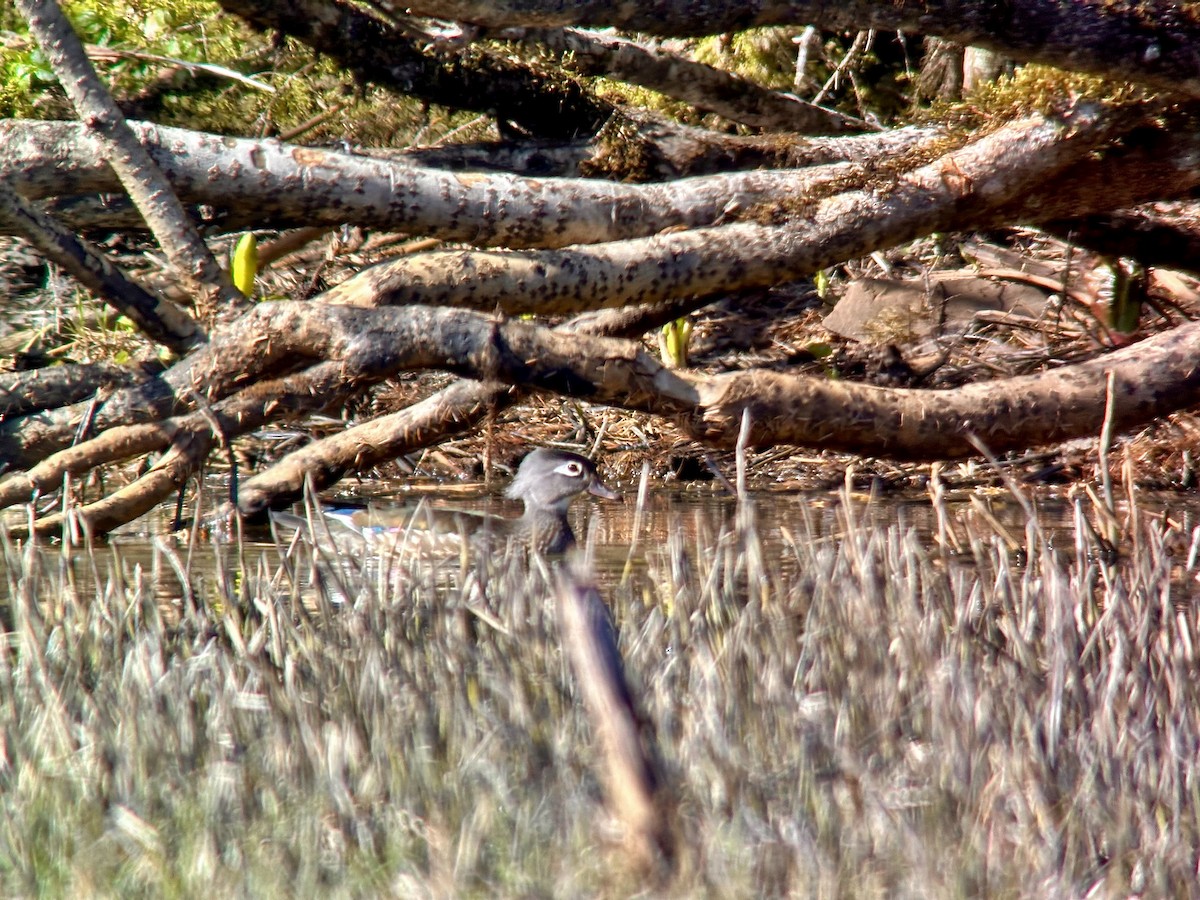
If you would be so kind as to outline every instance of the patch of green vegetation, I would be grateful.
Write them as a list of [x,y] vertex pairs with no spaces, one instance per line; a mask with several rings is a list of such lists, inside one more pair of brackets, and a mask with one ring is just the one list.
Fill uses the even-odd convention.
[[651,89],[606,78],[593,78],[592,84],[597,96],[611,103],[653,110],[680,122],[688,124],[700,124],[706,118],[689,104],[675,99]]
[[693,328],[690,318],[679,318],[662,326],[660,333],[660,348],[664,364],[672,368],[686,368],[689,361],[689,344]]
[[786,92],[796,91],[803,99],[812,99],[821,93],[820,104],[856,116],[873,115],[882,121],[889,121],[907,113],[908,105],[903,89],[907,76],[903,54],[882,35],[857,48],[854,40],[833,32],[813,33],[804,70],[797,74],[798,41],[805,29],[793,27],[767,27],[752,29],[731,35],[714,36],[697,41],[694,58],[771,89]]
[[693,55],[695,59],[775,90],[792,90],[795,69],[796,49],[793,39],[802,29],[770,27],[751,29],[728,36],[716,36],[704,38],[698,41]]
[[[128,1],[110,3],[97,0],[76,0],[64,4],[64,10],[84,44],[106,52],[93,61],[109,82],[116,96],[128,96],[147,85],[164,64],[132,54],[154,55],[187,62],[227,64],[256,40],[237,17],[222,14],[215,4],[201,0],[181,0],[173,3]],[[53,74],[20,17],[10,11],[0,25],[8,36],[0,50],[0,115],[46,118],[67,116],[69,109]]]
[[[318,141],[343,140],[380,146],[401,144],[423,127],[431,140],[469,120],[469,116],[427,112],[417,103],[375,88],[362,88],[330,59],[316,58],[309,48],[290,39],[277,43],[206,0],[171,2],[75,0],[65,10],[84,43],[105,51],[92,61],[118,100],[139,107],[145,116],[161,123],[210,131],[275,136],[309,123],[304,139]],[[20,17],[9,9],[0,15],[0,29],[7,35],[0,49],[0,117],[74,118],[74,113]],[[179,67],[177,63],[210,65],[248,76],[265,87],[260,90],[216,71]]]
[[982,85],[963,100],[951,102],[938,101],[917,116],[923,121],[940,123],[957,129],[972,129],[982,127],[998,127],[1014,119],[1037,113],[1048,115],[1062,114],[1083,100],[1089,99],[1107,106],[1132,106],[1146,103],[1153,97],[1146,90],[1130,83],[1112,81],[1099,76],[1063,70],[1041,64],[1030,64],[1020,67],[1012,76],[1004,76]]

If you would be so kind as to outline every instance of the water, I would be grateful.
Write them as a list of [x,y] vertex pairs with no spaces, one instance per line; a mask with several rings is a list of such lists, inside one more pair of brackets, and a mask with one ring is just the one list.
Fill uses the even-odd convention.
[[[941,503],[942,517],[929,496],[880,497],[839,491],[794,493],[759,492],[751,495],[753,537],[765,559],[786,570],[795,564],[797,543],[834,545],[855,530],[902,534],[910,530],[934,552],[969,565],[972,542],[1001,542],[1019,564],[1028,546],[1026,508],[1004,493],[991,490]],[[653,490],[639,508],[636,491],[626,494],[624,503],[580,499],[571,509],[572,524],[580,544],[587,547],[592,569],[601,585],[611,585],[646,569],[648,559],[661,559],[673,545],[699,555],[710,553],[723,536],[729,541],[738,535],[739,503],[728,493],[710,490]],[[155,512],[113,534],[109,539],[114,565],[151,574],[159,597],[177,603],[189,592],[210,593],[217,584],[230,581],[239,567],[279,566],[282,554],[275,537],[290,538],[287,529],[273,531],[268,525],[246,526],[239,559],[213,529],[169,533],[177,510],[166,503]],[[1094,553],[1096,536],[1105,534],[1106,517],[1081,494],[1073,499],[1060,494],[1040,497],[1035,503],[1040,539],[1062,554]],[[417,495],[438,506],[502,516],[519,516],[521,506],[477,485],[457,485],[443,492],[425,487]],[[1200,520],[1200,507],[1187,495],[1143,494],[1138,497],[1139,515],[1189,535]],[[361,493],[381,504],[414,502],[412,493],[388,496],[389,486],[377,483]],[[1128,504],[1118,504],[1117,518],[1128,520]],[[1114,560],[1132,548],[1117,546]],[[341,552],[361,553],[363,548],[341,548]]]

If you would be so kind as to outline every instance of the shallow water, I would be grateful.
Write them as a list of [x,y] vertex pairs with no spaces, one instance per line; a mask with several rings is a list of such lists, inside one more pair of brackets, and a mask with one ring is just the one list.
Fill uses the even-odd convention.
[[[1002,491],[984,491],[943,501],[941,521],[931,496],[878,496],[842,491],[795,493],[751,492],[747,519],[765,559],[785,570],[796,557],[795,541],[836,543],[854,529],[899,534],[912,531],[931,549],[969,564],[971,543],[999,541],[1010,548],[1017,563],[1029,545],[1027,507]],[[739,503],[725,491],[651,490],[639,506],[636,491],[625,492],[623,504],[583,498],[572,506],[570,519],[580,545],[586,547],[591,568],[600,586],[610,585],[645,567],[648,558],[663,557],[672,538],[695,553],[710,553],[721,536],[738,532]],[[191,590],[231,577],[230,566],[278,565],[282,547],[294,532],[265,524],[245,526],[241,564],[213,545],[225,543],[213,529],[170,533],[176,506],[166,503],[160,509],[112,535],[108,542],[122,566],[154,570],[159,597],[177,601],[184,590],[181,573],[192,573]],[[1055,494],[1024,500],[1035,513],[1041,541],[1062,554],[1094,553],[1096,535],[1104,535],[1107,519],[1082,492],[1073,498]],[[443,492],[425,487],[417,493],[389,497],[388,485],[366,485],[360,499],[383,505],[411,505],[416,495],[438,506],[500,516],[519,516],[521,506],[480,485],[454,485]],[[1138,515],[1170,524],[1178,531],[1190,535],[1200,521],[1200,501],[1188,494],[1138,494]],[[1128,526],[1128,504],[1117,502],[1116,519]],[[364,548],[339,546],[339,552],[361,554]],[[1117,546],[1113,562],[1131,549]]]

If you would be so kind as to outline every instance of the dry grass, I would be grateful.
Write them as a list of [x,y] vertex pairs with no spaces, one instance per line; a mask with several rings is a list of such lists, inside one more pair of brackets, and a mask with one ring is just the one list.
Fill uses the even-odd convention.
[[[748,509],[726,528],[708,518],[678,522],[629,575],[604,587],[645,717],[656,730],[683,855],[665,892],[672,895],[882,897],[1179,895],[1195,888],[1200,842],[1200,712],[1195,595],[1200,536],[1140,511],[1120,517],[1122,560],[1113,563],[1092,534],[1093,508],[1077,505],[1073,531],[1048,533],[1030,519],[1011,545],[937,501],[932,535],[897,521],[876,525],[878,510],[843,498],[823,509],[802,506],[786,530],[757,528]],[[187,552],[161,541],[137,564],[118,548],[19,548],[4,541],[6,639],[0,646],[0,893],[7,895],[624,896],[653,889],[629,873],[604,807],[591,732],[573,692],[543,574],[510,561],[446,576],[423,569],[402,580],[350,556],[314,558],[307,547],[216,546],[216,563],[190,570]],[[172,571],[183,571],[189,591],[171,591]]]

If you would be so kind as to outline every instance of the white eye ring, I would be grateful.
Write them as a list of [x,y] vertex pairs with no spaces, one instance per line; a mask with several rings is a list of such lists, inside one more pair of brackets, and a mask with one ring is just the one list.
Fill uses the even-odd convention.
[[572,477],[579,477],[583,472],[583,467],[578,461],[569,461],[562,464],[555,469],[556,472],[562,474]]

